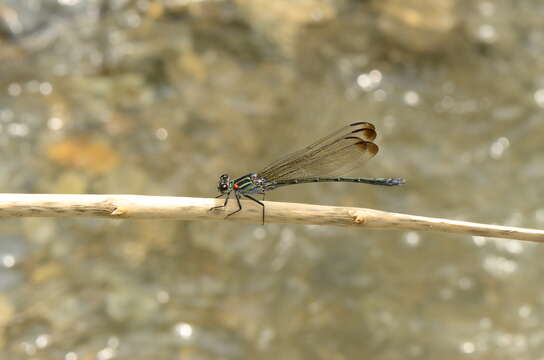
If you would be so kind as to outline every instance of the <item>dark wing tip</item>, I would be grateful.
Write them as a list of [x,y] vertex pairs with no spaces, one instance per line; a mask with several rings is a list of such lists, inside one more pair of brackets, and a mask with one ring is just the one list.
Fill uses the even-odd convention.
[[375,126],[372,124],[368,122],[353,122],[355,123],[351,123],[350,126],[365,128],[371,129],[375,130]]
[[371,156],[375,156],[378,153],[379,149],[379,148],[375,143],[371,142],[365,142],[366,144],[367,151],[369,151],[371,155]]
[[346,139],[352,139],[359,140],[353,144],[358,147],[363,152],[367,152],[371,155],[369,156],[371,157],[375,156],[378,152],[379,151],[379,147],[374,143],[369,141],[365,141],[365,140],[359,137],[354,136],[350,136],[345,138]]
[[377,134],[375,130],[370,128],[360,128],[362,129],[357,129],[351,132],[354,133],[361,133],[357,135],[359,135],[362,136],[365,140],[372,141],[376,138]]

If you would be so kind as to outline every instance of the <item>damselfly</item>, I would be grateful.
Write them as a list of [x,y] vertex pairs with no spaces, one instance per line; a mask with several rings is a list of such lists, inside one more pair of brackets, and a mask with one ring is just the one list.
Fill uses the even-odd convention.
[[226,173],[220,176],[217,188],[220,193],[217,197],[226,196],[224,204],[210,209],[226,208],[231,193],[234,193],[238,206],[237,210],[226,216],[230,216],[242,210],[240,198],[245,197],[259,204],[262,208],[262,219],[264,225],[265,213],[265,206],[263,202],[256,199],[251,195],[262,194],[264,199],[265,192],[283,186],[296,184],[320,182],[349,182],[388,186],[394,186],[404,184],[405,180],[401,178],[362,178],[340,177],[357,167],[377,154],[379,148],[373,141],[377,135],[374,125],[367,122],[355,122],[339,129],[308,146],[292,153],[272,163],[261,171],[256,173],[251,173],[233,180]]

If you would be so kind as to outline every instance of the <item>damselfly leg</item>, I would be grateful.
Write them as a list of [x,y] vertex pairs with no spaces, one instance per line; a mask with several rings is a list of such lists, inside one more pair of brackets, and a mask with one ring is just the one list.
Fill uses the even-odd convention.
[[[241,194],[245,197],[248,198],[253,201],[262,206],[262,223],[264,226],[265,212],[265,207],[264,203],[247,194]],[[264,192],[263,194],[263,200],[264,198]]]
[[242,210],[242,208],[240,200],[240,195],[237,193],[239,192],[235,192],[235,197],[237,201],[238,206],[239,208],[233,212],[228,214],[225,218],[230,217],[230,216],[235,214]]

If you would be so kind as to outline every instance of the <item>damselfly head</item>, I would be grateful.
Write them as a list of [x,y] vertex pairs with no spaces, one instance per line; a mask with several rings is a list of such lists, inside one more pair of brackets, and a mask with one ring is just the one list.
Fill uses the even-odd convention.
[[218,191],[222,194],[230,190],[230,181],[231,183],[229,176],[226,174],[224,174],[220,176],[217,187]]

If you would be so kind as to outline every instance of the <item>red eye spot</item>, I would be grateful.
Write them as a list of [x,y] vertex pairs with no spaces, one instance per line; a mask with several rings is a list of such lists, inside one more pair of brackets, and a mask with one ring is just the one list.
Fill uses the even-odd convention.
[[236,184],[234,184],[233,187],[234,189],[238,189],[240,187]]

